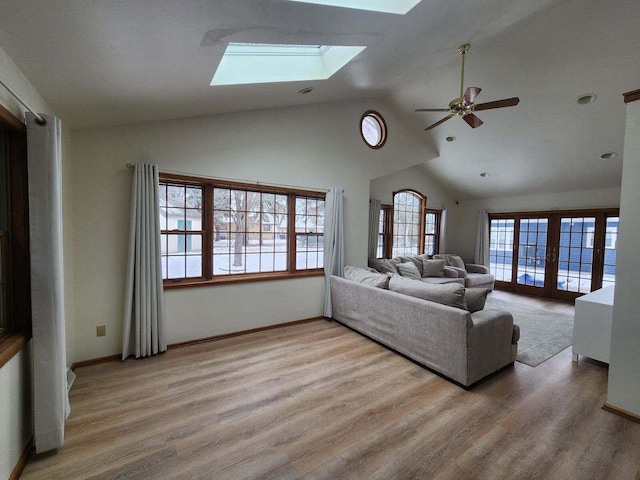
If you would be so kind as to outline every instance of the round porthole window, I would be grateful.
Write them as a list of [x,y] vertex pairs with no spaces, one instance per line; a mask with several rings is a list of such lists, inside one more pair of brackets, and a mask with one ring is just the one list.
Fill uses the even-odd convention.
[[361,134],[363,139],[368,146],[374,149],[381,148],[385,143],[387,136],[387,129],[386,124],[382,116],[378,112],[372,111],[366,111],[361,118],[360,128]]

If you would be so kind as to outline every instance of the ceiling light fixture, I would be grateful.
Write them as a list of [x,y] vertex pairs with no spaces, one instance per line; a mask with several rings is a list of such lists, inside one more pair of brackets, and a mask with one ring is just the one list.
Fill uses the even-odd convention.
[[456,139],[456,137],[452,136],[449,136],[445,137],[445,139],[447,142],[454,142]]
[[592,103],[596,101],[597,97],[595,94],[586,94],[579,96],[576,100],[577,103],[581,105],[586,105]]
[[484,178],[489,177],[490,175],[490,174],[486,172],[482,172],[481,174],[480,172],[480,176]]
[[603,159],[610,159],[618,157],[618,153],[616,152],[608,152],[601,155],[602,160]]
[[307,87],[302,89],[297,93],[303,95],[311,93],[313,91],[313,87]]

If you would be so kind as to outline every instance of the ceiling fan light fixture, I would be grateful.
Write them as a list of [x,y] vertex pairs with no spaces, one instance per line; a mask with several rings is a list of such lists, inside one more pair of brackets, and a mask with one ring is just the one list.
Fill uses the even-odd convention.
[[590,94],[586,94],[579,96],[576,100],[576,102],[581,105],[586,105],[595,102],[597,98],[598,97],[594,94],[588,93]]
[[438,112],[447,113],[448,115],[424,129],[426,131],[433,129],[451,118],[455,116],[460,116],[470,127],[474,129],[483,125],[483,121],[473,113],[477,111],[515,106],[519,104],[519,98],[515,97],[489,102],[477,104],[475,102],[478,95],[482,89],[478,87],[464,87],[465,57],[470,48],[470,44],[465,44],[458,47],[458,52],[461,57],[460,96],[451,101],[447,108],[421,108],[414,110],[417,112]]
[[603,159],[612,159],[618,157],[618,153],[616,152],[608,152],[601,155],[602,160]]

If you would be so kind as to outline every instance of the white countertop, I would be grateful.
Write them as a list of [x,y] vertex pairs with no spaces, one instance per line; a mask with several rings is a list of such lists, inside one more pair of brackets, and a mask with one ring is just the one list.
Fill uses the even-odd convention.
[[614,300],[614,295],[615,285],[611,285],[594,291],[581,297],[576,298],[576,302],[584,302],[595,303],[605,305],[609,305],[613,306]]

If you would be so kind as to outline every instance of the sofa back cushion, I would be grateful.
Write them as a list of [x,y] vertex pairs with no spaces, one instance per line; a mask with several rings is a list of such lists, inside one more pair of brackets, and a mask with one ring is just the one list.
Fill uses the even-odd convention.
[[401,276],[416,280],[420,280],[422,277],[419,271],[413,262],[407,262],[403,263],[396,264]]
[[350,266],[345,266],[344,271],[344,277],[349,280],[371,286],[384,289],[388,289],[389,281],[389,275],[381,273],[374,273],[361,268]]
[[422,258],[422,278],[431,277],[443,277],[446,263],[445,259],[438,259],[434,260],[426,258]]
[[368,266],[373,268],[381,273],[399,274],[396,264],[392,262],[388,259],[384,259],[368,258]]
[[389,290],[395,292],[430,301],[466,310],[465,295],[465,287],[457,283],[443,284],[438,285],[434,284],[429,284],[411,279],[397,276],[392,276],[389,282]]
[[483,310],[485,305],[487,295],[491,290],[487,288],[471,287],[465,289],[465,299],[467,306],[467,310],[471,313],[478,311]]

